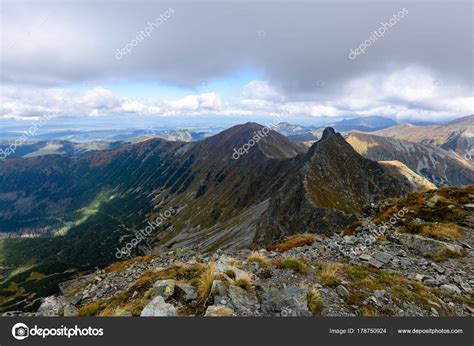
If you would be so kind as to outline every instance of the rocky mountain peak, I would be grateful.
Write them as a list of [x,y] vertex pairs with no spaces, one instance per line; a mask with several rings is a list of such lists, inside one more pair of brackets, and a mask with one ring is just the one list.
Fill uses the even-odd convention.
[[334,129],[332,127],[328,127],[323,131],[322,138],[323,139],[325,139],[335,134],[336,133]]

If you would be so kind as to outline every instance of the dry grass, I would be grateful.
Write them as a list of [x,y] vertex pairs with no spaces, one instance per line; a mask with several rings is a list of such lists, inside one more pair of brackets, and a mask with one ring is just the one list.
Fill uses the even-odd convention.
[[322,285],[330,287],[335,287],[341,282],[342,278],[340,274],[340,271],[343,265],[339,263],[323,263],[321,265],[321,269],[316,275],[318,280]]
[[232,270],[232,269],[228,269],[224,272],[230,279],[234,279],[236,278],[236,274],[235,271]]
[[313,244],[315,240],[315,235],[308,233],[301,234],[297,234],[292,236],[287,237],[284,241],[278,244],[269,246],[267,250],[273,251],[277,251],[282,252],[290,250],[290,249],[304,246]]
[[284,269],[291,269],[296,272],[303,274],[307,274],[308,272],[308,265],[304,262],[303,261],[296,258],[288,258],[286,259],[282,259],[275,261],[275,264],[277,268]]
[[226,263],[231,266],[233,266],[237,268],[239,268],[239,264],[237,260],[233,258],[230,258],[226,260]]
[[234,282],[235,285],[240,287],[247,291],[248,292],[253,292],[254,288],[254,287],[251,276],[250,275],[246,273],[239,276]]
[[459,252],[447,249],[445,249],[445,250],[438,253],[433,256],[431,256],[431,259],[435,262],[442,262],[448,260],[446,259],[454,258],[465,257],[468,253],[463,249]]
[[[440,303],[435,292],[419,282],[405,278],[397,274],[384,272],[370,267],[364,266],[343,265],[339,270],[339,274],[348,282],[346,286],[350,292],[350,296],[347,299],[347,304],[352,305],[361,306],[361,314],[365,316],[384,315],[392,315],[407,302],[413,302],[419,306],[429,310],[431,306],[429,301]],[[363,306],[364,300],[371,296],[374,290],[386,290],[396,305],[381,311],[377,311],[368,306]]]
[[210,294],[213,282],[216,278],[215,273],[215,267],[214,263],[211,263],[197,281],[197,285],[198,301],[199,303],[203,303],[206,301]]
[[320,292],[315,288],[312,288],[309,292],[307,297],[307,301],[308,309],[311,311],[313,315],[320,315],[324,305]]
[[462,228],[454,223],[446,223],[444,224],[431,224],[425,225],[421,228],[420,235],[432,238],[438,239],[442,239],[447,238],[447,239],[456,240],[460,238],[462,234]]
[[136,316],[140,314],[149,299],[149,290],[157,280],[174,279],[182,281],[186,281],[195,280],[203,273],[205,266],[201,264],[193,264],[191,265],[174,265],[159,271],[151,270],[147,270],[126,290],[111,298],[93,302],[80,308],[79,313],[80,316],[112,316],[116,315],[118,311],[127,311]]
[[351,225],[345,229],[341,231],[341,236],[350,236],[355,234],[357,228],[363,225],[363,222],[359,220],[358,220],[354,222]]
[[247,260],[251,262],[255,262],[259,264],[260,267],[264,268],[268,267],[269,263],[269,261],[264,255],[257,251],[253,251],[248,257]]

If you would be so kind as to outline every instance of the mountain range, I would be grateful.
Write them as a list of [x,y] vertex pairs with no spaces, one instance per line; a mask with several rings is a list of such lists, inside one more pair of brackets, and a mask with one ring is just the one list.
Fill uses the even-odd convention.
[[[437,185],[450,184],[461,185],[473,182],[472,167],[456,153],[430,144],[418,144],[391,138],[356,132],[342,135],[329,127],[320,133],[320,139],[309,147],[256,123],[245,123],[197,141],[170,141],[159,138],[81,144],[57,141],[51,142],[69,150],[46,150],[47,146],[34,146],[21,157],[13,157],[0,161],[0,233],[0,310],[35,310],[40,297],[55,293],[58,283],[71,277],[114,262],[127,251],[128,256],[190,248],[205,252],[212,252],[220,249],[232,251],[257,246],[266,246],[294,234],[309,232],[330,235],[351,225],[363,216],[367,207],[387,198],[398,197],[419,189],[433,189]],[[151,224],[156,224],[142,242],[137,242],[138,235]],[[174,211],[170,217],[161,217],[168,210]],[[39,275],[45,279],[31,280]],[[301,130],[293,126],[293,133]]]
[[[164,211],[171,208],[177,212],[153,231],[145,243],[156,251],[197,245],[202,251],[243,248],[257,244],[264,245],[288,235],[306,231],[329,234],[352,223],[363,207],[382,198],[400,196],[414,189],[406,177],[358,154],[340,135],[330,128],[324,131],[321,139],[308,149],[271,130],[244,154],[237,159],[233,155],[234,149],[244,148],[257,133],[264,131],[264,127],[254,122],[235,126],[214,136],[195,142],[173,142],[156,138],[108,150],[94,151],[80,156],[48,155],[26,158],[11,158],[0,162],[0,228],[5,239],[0,240],[2,282],[5,287],[25,280],[35,272],[61,279],[88,268],[105,265],[116,260],[116,252],[135,238],[136,234]],[[52,279],[42,290],[49,292],[57,287],[57,281]],[[143,243],[131,250],[133,255],[146,251]],[[21,299],[18,304],[27,304]]]

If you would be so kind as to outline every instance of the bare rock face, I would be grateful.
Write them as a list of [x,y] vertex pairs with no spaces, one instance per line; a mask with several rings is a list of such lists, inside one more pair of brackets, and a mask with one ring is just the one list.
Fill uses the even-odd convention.
[[289,233],[301,233],[310,230],[318,233],[331,234],[337,229],[343,228],[354,222],[357,214],[362,214],[364,206],[384,198],[402,195],[410,191],[412,187],[404,177],[396,175],[378,163],[365,158],[360,155],[346,142],[342,136],[331,128],[326,128],[321,139],[310,148],[305,156],[295,158],[293,163],[296,167],[292,175],[288,176],[285,184],[271,199],[270,206],[260,227],[265,230],[260,232],[258,241],[262,243]]

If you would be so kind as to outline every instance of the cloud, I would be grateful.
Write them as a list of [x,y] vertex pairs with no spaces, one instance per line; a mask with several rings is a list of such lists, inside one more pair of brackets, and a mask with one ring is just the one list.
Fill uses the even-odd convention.
[[[299,94],[317,91],[321,81],[336,89],[359,74],[386,73],[403,66],[420,65],[466,83],[472,83],[472,5],[470,1],[457,1],[453,3],[426,2],[380,1],[363,7],[358,3],[318,1],[293,3],[275,2],[240,2],[230,1],[219,4],[202,2],[128,2],[54,1],[34,3],[21,1],[7,1],[2,4],[1,21],[3,50],[0,65],[0,80],[7,83],[55,86],[92,80],[112,82],[159,81],[174,86],[192,88],[205,81],[232,75],[245,68],[254,68],[265,74],[263,79],[287,98],[297,98]],[[409,10],[408,15],[363,55],[353,62],[348,57],[349,50],[368,38],[371,32],[404,7]],[[119,61],[115,59],[116,51],[128,43],[152,21],[171,7],[175,10],[175,14],[155,30],[152,35],[135,47],[131,53]],[[254,88],[266,88],[256,82]]]
[[185,118],[189,116],[231,116],[254,117],[260,116],[275,117],[284,113],[288,116],[287,122],[296,117],[345,117],[378,115],[407,120],[440,120],[474,113],[474,98],[470,93],[470,88],[453,80],[442,79],[428,70],[413,66],[384,74],[370,74],[351,79],[336,93],[328,92],[324,98],[318,99],[318,94],[308,95],[305,99],[289,100],[280,97],[275,88],[267,81],[258,80],[245,84],[242,88],[242,97],[225,97],[216,91],[196,94],[190,94],[180,98],[141,100],[118,96],[110,90],[103,87],[96,87],[82,92],[65,88],[6,87],[1,97],[0,118],[26,119],[40,116],[55,107],[59,109],[59,117],[108,116],[172,116]]
[[281,100],[284,98],[271,86],[270,86],[268,82],[260,80],[253,80],[247,84],[243,86],[242,91],[242,96],[252,99],[257,99],[266,100],[264,99],[273,100]]

